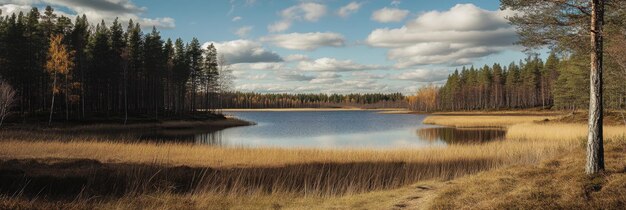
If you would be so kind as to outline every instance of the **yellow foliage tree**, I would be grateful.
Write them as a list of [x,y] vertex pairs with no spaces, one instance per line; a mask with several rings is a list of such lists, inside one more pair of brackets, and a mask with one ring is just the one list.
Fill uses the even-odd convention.
[[51,124],[53,112],[54,112],[55,96],[61,92],[61,88],[59,83],[57,81],[58,76],[63,76],[67,77],[74,66],[73,57],[73,52],[69,51],[63,42],[64,37],[60,34],[50,36],[50,46],[48,50],[48,56],[46,64],[46,69],[51,77],[53,82],[52,85],[52,99],[49,118],[49,124]]
[[420,111],[429,112],[433,111],[437,109],[437,97],[439,92],[439,88],[435,85],[429,84],[431,85],[424,86],[418,89],[417,93],[415,95],[407,97],[409,105],[412,110]]

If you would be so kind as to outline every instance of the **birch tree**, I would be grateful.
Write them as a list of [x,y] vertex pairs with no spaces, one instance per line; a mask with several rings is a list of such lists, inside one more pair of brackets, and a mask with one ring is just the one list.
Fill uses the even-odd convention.
[[73,53],[67,49],[67,48],[63,43],[63,35],[58,34],[56,35],[52,35],[50,39],[50,44],[48,52],[48,58],[45,66],[47,71],[51,78],[52,82],[52,98],[51,102],[49,119],[48,124],[51,124],[54,110],[55,96],[60,93],[62,89],[59,82],[57,81],[59,76],[68,76],[70,72],[74,65],[73,58]]

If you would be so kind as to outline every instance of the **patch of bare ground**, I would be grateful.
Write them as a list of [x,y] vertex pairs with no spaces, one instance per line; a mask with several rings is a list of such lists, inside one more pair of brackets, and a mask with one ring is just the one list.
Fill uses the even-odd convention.
[[[587,124],[588,120],[588,112],[584,111],[573,111],[575,112],[570,112],[561,117],[551,121],[551,123],[564,123],[583,124]],[[606,111],[604,115],[604,119],[603,124],[606,125],[622,126],[626,126],[626,111],[618,111],[612,110],[614,111]]]

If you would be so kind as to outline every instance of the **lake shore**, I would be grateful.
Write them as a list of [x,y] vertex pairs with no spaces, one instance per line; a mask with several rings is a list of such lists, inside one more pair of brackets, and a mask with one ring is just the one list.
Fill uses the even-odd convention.
[[[453,200],[452,206],[459,207],[462,203],[447,195],[458,191],[465,186],[475,186],[475,179],[499,171],[513,170],[517,167],[532,167],[569,153],[577,154],[581,151],[579,139],[585,136],[584,124],[562,123],[545,123],[535,120],[551,116],[497,116],[486,115],[499,123],[509,122],[506,140],[479,144],[452,145],[448,147],[415,149],[375,150],[360,149],[346,150],[260,148],[226,148],[173,143],[94,141],[87,139],[69,139],[61,141],[32,140],[27,133],[20,134],[18,138],[4,138],[0,143],[0,173],[8,178],[1,189],[23,189],[23,196],[3,198],[4,202],[0,207],[13,208],[92,208],[99,209],[160,207],[194,209],[237,208],[298,208],[307,207],[343,209],[361,208],[378,209],[406,207],[441,206],[444,199]],[[438,116],[433,117],[448,117],[443,121],[467,121],[471,126],[480,127],[485,120],[472,115],[458,116]],[[626,135],[626,127],[608,126],[605,131],[610,143],[619,142],[620,136]],[[71,182],[83,180],[90,185],[76,184],[68,186],[68,192],[49,184]],[[39,197],[49,194],[62,196],[58,198],[51,196],[44,199]],[[106,183],[120,183],[105,189]],[[93,197],[93,199],[74,199],[77,197]],[[465,197],[472,195],[467,191],[462,191]],[[490,189],[481,189],[483,193],[489,193]],[[59,202],[70,197],[73,201]],[[43,192],[38,186],[47,186]]]
[[396,108],[380,108],[374,109],[354,108],[263,108],[259,109],[224,109],[220,111],[227,112],[318,112],[341,111],[376,111],[385,112],[390,111],[388,112],[399,111],[406,111],[406,109]]

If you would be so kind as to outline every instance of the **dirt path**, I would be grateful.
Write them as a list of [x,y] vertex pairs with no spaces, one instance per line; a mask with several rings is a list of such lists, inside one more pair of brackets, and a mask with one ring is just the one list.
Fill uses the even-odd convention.
[[430,203],[436,196],[440,188],[447,184],[451,184],[451,182],[434,181],[432,182],[419,184],[415,186],[413,186],[414,190],[410,191],[410,193],[406,194],[404,198],[400,201],[395,204],[390,208],[395,210],[416,209],[416,210],[427,209]]

